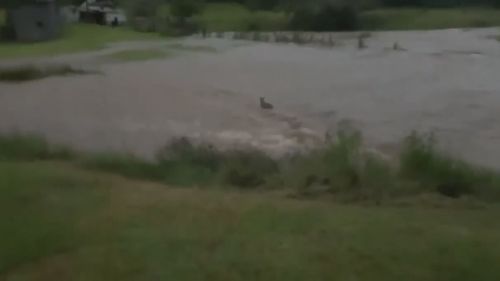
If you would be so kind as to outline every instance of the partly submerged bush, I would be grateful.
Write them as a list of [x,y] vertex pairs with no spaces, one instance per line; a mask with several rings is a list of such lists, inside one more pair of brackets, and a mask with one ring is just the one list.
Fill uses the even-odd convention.
[[411,134],[405,141],[398,161],[391,162],[377,154],[363,148],[361,134],[354,130],[341,130],[333,141],[324,147],[300,154],[295,154],[276,160],[259,150],[244,148],[229,150],[220,150],[210,145],[195,143],[186,138],[177,138],[168,143],[157,155],[156,160],[148,161],[133,156],[120,154],[77,154],[64,147],[50,145],[42,138],[18,135],[0,137],[0,161],[22,161],[62,159],[78,159],[80,165],[86,168],[110,172],[132,178],[156,181],[179,186],[228,186],[240,188],[273,187],[294,187],[297,191],[296,195],[308,197],[328,196],[343,201],[366,201],[380,203],[388,199],[435,194],[451,198],[469,197],[492,201],[500,199],[500,175],[493,171],[481,168],[453,158],[437,149],[432,135]]
[[222,163],[222,155],[216,148],[211,145],[203,144],[193,144],[188,138],[182,137],[180,138],[175,138],[168,143],[163,149],[161,149],[157,155],[157,159],[160,165],[166,166],[167,165],[179,163],[187,163],[194,166],[200,166],[212,171],[216,171]]
[[67,147],[49,144],[44,138],[29,135],[15,134],[16,135],[4,136],[0,136],[0,160],[3,161],[8,160],[10,161],[15,160],[28,161],[39,160],[48,160],[69,159],[75,157],[75,153]]
[[294,180],[299,191],[299,195],[318,196],[323,195],[326,193],[339,198],[351,200],[357,200],[372,199],[378,202],[386,196],[386,193],[392,192],[394,185],[394,173],[390,164],[376,155],[363,150],[361,134],[357,131],[351,131],[341,131],[333,142],[326,147],[314,151],[298,157],[293,163],[288,171]]
[[[182,182],[205,184],[216,184],[247,188],[260,186],[266,182],[266,177],[278,171],[278,164],[271,158],[264,153],[253,149],[242,149],[223,151],[217,149],[211,145],[203,144],[194,144],[186,138],[178,138],[170,142],[158,155],[158,162],[166,174],[166,179],[175,178],[177,183]],[[190,179],[181,179],[184,177],[190,177]]]
[[310,7],[308,6],[302,7],[294,12],[290,21],[290,25],[291,29],[296,30],[319,31],[347,31],[356,30],[359,26],[359,22],[358,13],[355,7],[347,4],[343,5],[326,4],[320,7]]
[[42,68],[29,65],[25,66],[20,66],[12,68],[8,68],[0,69],[0,82],[4,81],[7,82],[20,82],[41,79],[52,76],[62,76],[71,75],[86,74],[90,72],[83,70],[74,68],[68,65],[53,66],[49,67]]
[[279,171],[279,167],[278,163],[266,154],[260,151],[252,149],[245,150],[237,150],[225,152],[225,158],[223,172],[223,182],[228,185],[246,188],[253,188],[265,184],[269,177],[278,173]]
[[101,153],[85,157],[81,160],[81,164],[86,168],[113,173],[123,176],[131,178],[158,181],[163,181],[163,173],[159,167],[154,163],[149,162],[132,155],[125,155],[117,153]]
[[421,135],[414,133],[405,139],[403,150],[400,155],[400,176],[417,182],[421,185],[423,189],[437,192],[448,197],[457,198],[466,195],[477,195],[483,192],[484,189],[497,189],[500,193],[499,176],[495,173],[469,164],[461,160],[457,160],[437,149],[435,140],[433,135]]

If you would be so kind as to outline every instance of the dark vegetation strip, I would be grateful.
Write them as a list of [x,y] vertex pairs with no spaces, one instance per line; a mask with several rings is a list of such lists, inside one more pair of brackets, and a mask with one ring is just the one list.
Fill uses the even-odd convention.
[[[169,35],[183,35],[201,31],[269,31],[286,30],[309,31],[341,31],[395,29],[420,29],[462,27],[482,27],[499,25],[496,17],[491,15],[490,11],[500,7],[500,0],[466,0],[462,1],[446,0],[310,0],[306,1],[294,0],[193,0],[122,0],[123,6],[127,8],[132,28],[143,31],[153,31]],[[442,17],[453,17],[447,21],[443,21]],[[239,19],[235,19],[235,13],[239,13]]]
[[93,72],[81,69],[77,69],[67,65],[50,66],[44,67],[40,67],[29,65],[23,65],[25,66],[20,66],[8,68],[0,68],[0,82],[22,82],[41,79],[53,76],[60,76],[79,75],[95,73]]
[[500,201],[500,175],[495,171],[475,166],[454,158],[438,150],[432,137],[415,133],[405,139],[398,161],[388,160],[362,149],[362,139],[359,133],[339,133],[335,142],[321,148],[304,153],[278,159],[274,159],[262,152],[254,149],[220,150],[208,144],[196,144],[185,138],[174,139],[159,151],[155,161],[147,161],[134,156],[122,154],[91,154],[77,153],[65,147],[51,145],[42,138],[30,136],[0,136],[0,161],[20,161],[59,160],[70,161],[86,169],[109,172],[136,179],[155,181],[178,186],[233,187],[244,189],[266,189],[293,188],[296,197],[323,197],[328,196],[343,201],[367,201],[379,203],[392,199],[429,194],[436,194],[451,198],[468,197],[486,201]]

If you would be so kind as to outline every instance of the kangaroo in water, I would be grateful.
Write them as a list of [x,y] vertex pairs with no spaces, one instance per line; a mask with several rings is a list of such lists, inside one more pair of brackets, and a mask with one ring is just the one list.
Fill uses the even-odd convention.
[[263,109],[267,110],[271,110],[275,107],[270,103],[266,102],[264,97],[260,97],[260,107]]

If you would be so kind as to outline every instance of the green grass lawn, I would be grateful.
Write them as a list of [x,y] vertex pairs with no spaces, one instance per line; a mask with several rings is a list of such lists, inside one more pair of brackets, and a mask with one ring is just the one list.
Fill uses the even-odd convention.
[[445,28],[476,27],[500,26],[500,10],[481,8],[468,8],[466,9],[379,9],[362,13],[361,19],[363,27],[367,29],[392,30],[439,29]]
[[27,57],[52,56],[61,54],[92,50],[96,50],[104,47],[108,44],[122,41],[149,40],[160,39],[159,35],[147,33],[141,33],[123,28],[113,28],[95,25],[82,24],[68,26],[64,36],[57,40],[30,44],[22,43],[0,43],[0,59]]
[[497,241],[500,234],[497,206],[477,210],[457,209],[433,209],[341,206],[315,202],[295,201],[270,194],[244,194],[220,190],[178,189],[149,183],[129,181],[119,177],[83,171],[70,165],[53,162],[5,162],[0,162],[0,266],[0,280],[186,280],[346,280],[389,281],[412,280],[441,281],[500,280],[500,246]]

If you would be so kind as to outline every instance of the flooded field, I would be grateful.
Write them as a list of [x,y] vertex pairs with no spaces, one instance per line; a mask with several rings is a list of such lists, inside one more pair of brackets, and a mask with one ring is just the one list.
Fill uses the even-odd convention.
[[[500,168],[500,42],[493,39],[500,31],[496,29],[450,30],[423,32],[396,32],[376,33],[366,40],[366,48],[358,49],[357,37],[334,33],[335,47],[256,42],[213,38],[208,39],[194,38],[158,43],[153,47],[176,49],[174,55],[147,61],[113,62],[105,59],[104,54],[108,51],[41,59],[34,63],[62,62],[99,70],[99,74],[67,77],[54,77],[27,83],[0,83],[0,132],[40,133],[52,141],[94,151],[109,150],[125,151],[149,157],[171,137],[184,136],[213,142],[220,146],[248,144],[279,154],[294,148],[322,143],[326,131],[334,131],[339,123],[348,123],[362,131],[368,145],[385,153],[395,150],[403,137],[415,130],[434,133],[444,148],[475,163]],[[264,97],[274,105],[274,111],[262,111],[259,106],[259,97]],[[0,64],[9,65],[26,62],[8,61]]]

